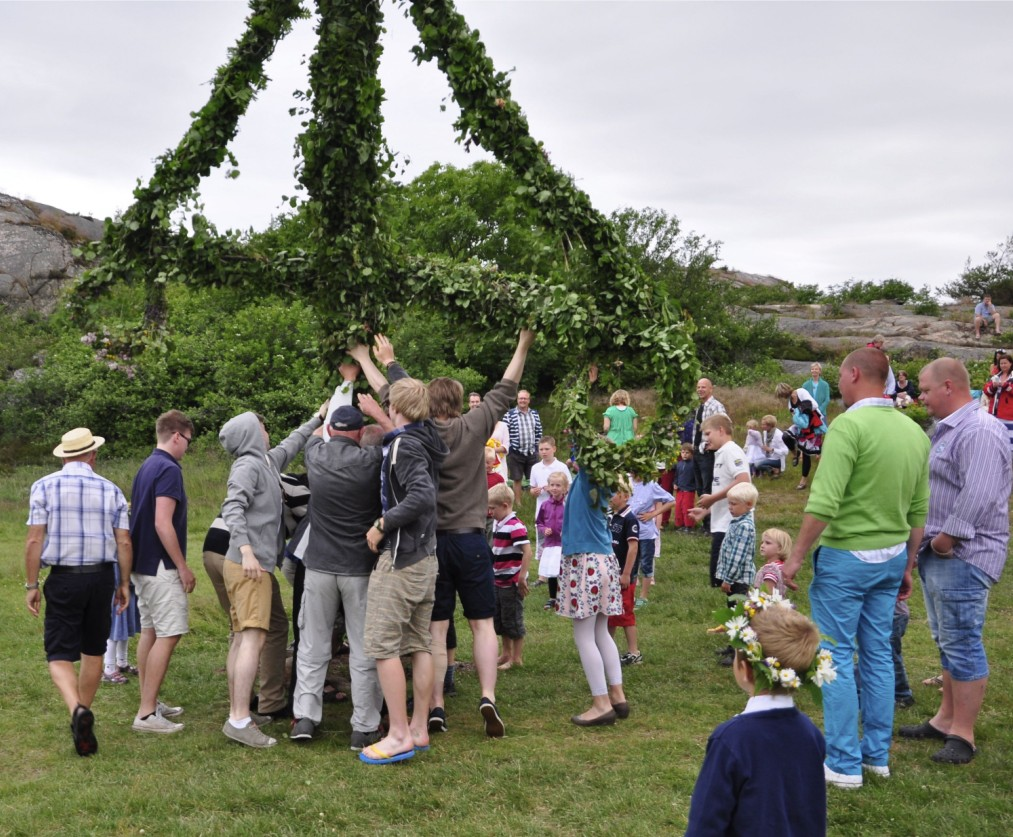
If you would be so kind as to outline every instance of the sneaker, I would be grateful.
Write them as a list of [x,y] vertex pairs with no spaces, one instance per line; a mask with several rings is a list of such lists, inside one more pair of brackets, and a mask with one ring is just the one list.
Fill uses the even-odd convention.
[[162,734],[171,734],[181,731],[185,726],[181,723],[175,723],[168,720],[157,711],[145,718],[135,718],[132,725],[132,729],[138,732]]
[[139,673],[138,667],[127,664],[118,667],[119,673],[124,675],[128,675],[137,676]]
[[555,609],[555,599],[549,599],[543,606],[543,610],[548,611]]
[[448,731],[446,715],[444,708],[440,707],[434,707],[429,711],[428,720],[428,732],[433,733],[440,732],[444,733]]
[[479,708],[485,723],[485,731],[487,736],[495,738],[499,738],[505,736],[505,726],[500,716],[494,703],[487,698],[483,697],[480,702]]
[[156,709],[157,713],[164,718],[170,718],[177,717],[184,714],[184,708],[181,706],[169,706],[160,700],[157,702]]
[[640,598],[636,598],[634,605],[634,610],[639,610],[644,607],[648,606],[649,602],[648,600]]
[[364,731],[353,730],[351,734],[350,743],[350,750],[360,752],[365,748],[381,740],[382,736],[381,730],[377,729],[372,731]]
[[891,774],[889,766],[882,766],[869,764],[863,762],[862,767],[864,771],[876,776],[886,779],[890,777]]
[[620,657],[620,661],[622,666],[641,664],[643,661],[643,657],[642,653],[630,653],[628,652]]
[[828,785],[847,790],[860,789],[863,784],[863,777],[860,775],[841,774],[831,770],[824,764],[825,780]]
[[259,730],[256,724],[252,722],[242,729],[235,728],[227,718],[224,724],[222,730],[227,738],[250,747],[259,748],[268,748],[273,746],[277,743],[276,739],[267,736]]
[[294,741],[307,741],[313,739],[316,731],[316,725],[310,718],[301,718],[294,721],[290,730],[289,738]]

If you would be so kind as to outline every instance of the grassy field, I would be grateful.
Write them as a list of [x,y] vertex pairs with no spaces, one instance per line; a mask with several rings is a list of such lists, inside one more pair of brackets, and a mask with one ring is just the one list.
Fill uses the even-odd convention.
[[[352,830],[366,834],[457,835],[548,834],[672,834],[684,831],[691,793],[710,730],[745,705],[728,671],[715,665],[716,640],[704,632],[722,597],[707,586],[707,539],[666,532],[650,605],[638,613],[644,664],[625,670],[632,717],[610,728],[578,730],[567,719],[588,706],[589,697],[567,621],[542,611],[542,596],[528,599],[525,667],[501,674],[497,698],[508,728],[506,739],[485,739],[477,710],[478,690],[473,672],[459,674],[458,696],[448,700],[450,732],[435,739],[430,752],[400,766],[363,766],[348,749],[348,703],[326,706],[322,738],[302,747],[289,742],[283,722],[267,729],[281,741],[268,751],[252,751],[227,741],[219,731],[227,712],[227,686],[222,673],[228,629],[201,568],[192,601],[191,632],[179,645],[163,690],[165,700],[186,705],[186,730],[175,736],[139,736],[129,729],[138,698],[136,684],[101,687],[95,707],[101,752],[85,760],[74,755],[65,712],[45,669],[41,621],[32,618],[23,605],[23,548],[28,486],[51,466],[0,474],[0,590],[4,615],[0,643],[0,787],[0,834],[330,834]],[[1013,601],[1005,583],[992,592],[987,640],[994,676],[978,728],[979,756],[967,767],[943,767],[929,761],[932,743],[897,741],[891,755],[892,779],[870,779],[860,792],[829,792],[831,835],[1005,835],[1013,832],[1007,747],[1013,752],[1013,702],[1009,664],[1013,651]],[[204,532],[220,501],[229,464],[205,442],[184,462],[190,505],[189,556],[197,566]],[[898,724],[928,718],[938,704],[936,690],[916,684],[939,669],[917,589],[904,651],[917,705],[898,714]],[[781,479],[761,481],[757,528],[777,526],[796,532],[806,494],[794,491],[796,470]],[[138,463],[100,461],[100,471],[127,488]],[[737,414],[758,416],[779,406],[771,395],[769,405],[754,402]],[[459,622],[462,659],[470,659],[468,628]],[[803,695],[801,706],[819,723],[819,710]],[[808,612],[806,596],[795,599]]]

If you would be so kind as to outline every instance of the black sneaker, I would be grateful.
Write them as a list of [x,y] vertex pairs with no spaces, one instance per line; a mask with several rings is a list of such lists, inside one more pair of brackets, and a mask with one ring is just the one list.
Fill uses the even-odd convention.
[[382,737],[381,731],[379,729],[371,731],[361,731],[353,730],[351,734],[350,743],[350,750],[360,752],[366,747],[378,742]]
[[479,708],[485,723],[485,731],[487,736],[496,738],[505,736],[505,726],[498,712],[494,703],[487,698],[483,697],[480,702]]
[[316,731],[316,726],[312,720],[308,718],[295,719],[292,725],[289,738],[294,741],[308,741],[314,738]]
[[632,665],[637,665],[643,663],[643,654],[638,652],[639,653],[627,653],[621,656],[620,659],[621,665],[625,666]]
[[445,710],[441,707],[435,707],[430,710],[428,717],[428,731],[431,733],[442,732],[444,733],[448,731],[448,727]]

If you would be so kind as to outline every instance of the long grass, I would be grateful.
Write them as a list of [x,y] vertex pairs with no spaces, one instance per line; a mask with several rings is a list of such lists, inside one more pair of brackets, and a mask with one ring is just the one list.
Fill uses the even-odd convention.
[[[590,703],[568,622],[542,610],[542,596],[528,597],[525,667],[501,674],[496,696],[508,728],[504,740],[485,739],[477,708],[479,689],[473,672],[458,673],[458,697],[448,699],[449,733],[435,737],[431,752],[391,768],[363,766],[348,749],[350,705],[326,705],[321,738],[307,745],[293,745],[282,722],[267,728],[280,742],[273,750],[251,751],[226,740],[220,730],[227,712],[227,689],[222,667],[226,650],[227,623],[201,570],[192,600],[191,633],[181,640],[163,689],[164,699],[186,705],[186,730],[174,736],[140,736],[129,729],[138,698],[137,685],[101,686],[95,706],[100,754],[85,760],[74,755],[64,708],[48,677],[43,656],[42,625],[24,609],[22,551],[29,484],[49,467],[19,469],[0,478],[0,591],[4,616],[0,642],[0,788],[0,834],[328,834],[349,831],[371,835],[676,834],[685,829],[690,797],[710,730],[745,705],[728,671],[715,665],[716,640],[704,632],[723,597],[707,586],[707,539],[666,532],[650,605],[638,613],[644,664],[624,670],[632,716],[614,727],[582,730],[567,721]],[[967,767],[944,767],[931,762],[932,743],[896,741],[891,755],[892,779],[868,781],[862,791],[829,793],[829,822],[831,835],[1006,835],[1013,832],[1009,795],[1012,703],[1009,665],[1013,644],[1013,601],[1005,584],[998,584],[991,597],[987,643],[994,674],[977,730],[980,755]],[[190,498],[189,557],[197,566],[205,528],[217,512],[229,463],[208,446],[198,446],[183,464]],[[939,696],[919,682],[938,671],[938,659],[927,630],[918,589],[904,651],[917,703],[897,716],[897,724],[931,717]],[[779,526],[796,533],[805,498],[791,472],[781,480],[762,480],[757,527]],[[138,461],[102,462],[99,469],[128,489]],[[745,395],[735,409],[742,418],[769,411],[759,395],[749,403]],[[458,615],[461,659],[470,659],[470,631]],[[819,724],[821,712],[804,696],[800,704]],[[526,500],[521,515],[530,523],[532,507]],[[808,613],[804,591],[795,600]],[[733,393],[718,394],[731,407]]]

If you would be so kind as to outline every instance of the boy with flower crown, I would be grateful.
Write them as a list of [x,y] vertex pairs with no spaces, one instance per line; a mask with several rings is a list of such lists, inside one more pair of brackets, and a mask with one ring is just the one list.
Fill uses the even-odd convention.
[[743,712],[717,727],[708,740],[706,755],[692,796],[686,837],[706,835],[737,835],[791,837],[821,837],[826,834],[826,788],[822,773],[826,744],[818,728],[795,707],[792,694],[803,686],[818,688],[835,677],[828,653],[819,651],[820,636],[816,626],[777,594],[752,590],[748,600],[720,613],[722,618],[729,617],[717,631],[725,633],[736,650],[732,669],[738,686],[750,696]]

